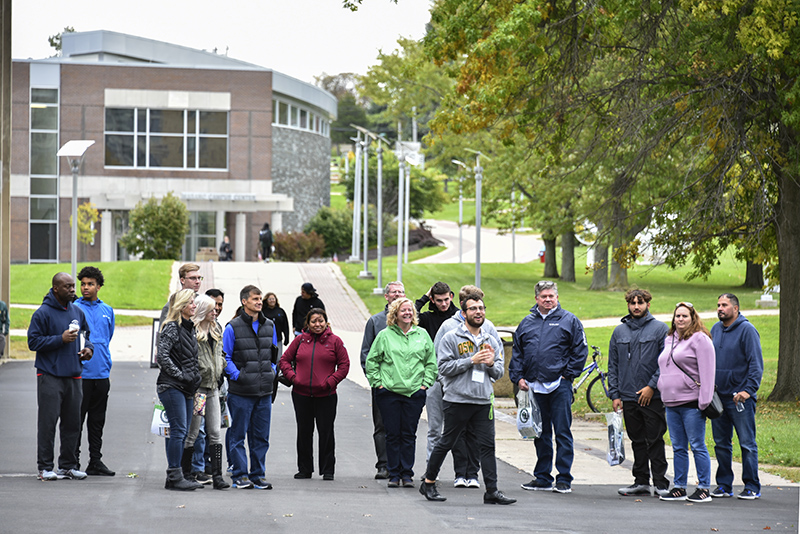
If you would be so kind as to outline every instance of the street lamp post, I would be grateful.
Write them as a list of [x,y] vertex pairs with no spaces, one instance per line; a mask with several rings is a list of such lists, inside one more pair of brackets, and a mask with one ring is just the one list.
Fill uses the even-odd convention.
[[351,254],[348,263],[359,263],[360,238],[360,182],[361,152],[360,131],[355,139],[351,138],[355,144],[354,186],[353,203],[353,222],[351,246]]
[[358,278],[367,279],[374,278],[368,267],[368,179],[368,156],[369,138],[365,129],[362,152],[363,160],[363,219],[364,217],[363,226],[363,270],[359,273]]
[[377,197],[376,201],[377,215],[377,287],[373,289],[373,294],[383,294],[382,271],[382,261],[383,235],[382,214],[383,210],[382,201],[382,159],[383,147],[381,141],[385,142],[382,138],[376,137],[378,144],[376,152],[377,156]]
[[78,228],[77,205],[77,190],[78,176],[84,157],[86,150],[96,142],[92,140],[72,140],[63,145],[56,155],[66,157],[71,168],[72,176],[72,213],[71,236],[71,267],[73,280],[76,280],[77,270],[77,232]]
[[[459,178],[459,217],[458,221],[459,231],[459,263],[463,263],[463,187],[464,175]],[[469,170],[466,164],[456,159],[452,159],[451,162],[461,167],[467,171]]]
[[492,160],[478,151],[467,148],[466,150],[476,155],[476,163],[474,169],[476,185],[476,250],[475,273],[475,285],[480,288],[481,278],[481,225],[482,203],[482,185],[483,169],[480,165],[480,160],[481,156],[490,161]]

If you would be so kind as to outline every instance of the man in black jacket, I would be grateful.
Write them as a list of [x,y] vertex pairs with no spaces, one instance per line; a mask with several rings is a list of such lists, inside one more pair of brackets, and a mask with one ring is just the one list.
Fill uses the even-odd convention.
[[[265,480],[266,456],[269,446],[273,384],[277,359],[277,338],[273,323],[262,314],[262,293],[256,286],[248,285],[240,291],[242,310],[226,327],[223,336],[223,350],[226,356],[226,373],[229,379],[228,392],[228,406],[231,413],[232,424],[227,432],[232,433],[231,445],[233,489],[272,489],[272,484]],[[250,470],[245,451],[245,438],[249,444]]]
[[649,311],[652,296],[647,290],[631,289],[625,295],[629,313],[614,330],[609,345],[609,392],[615,412],[622,409],[627,433],[632,443],[634,458],[632,473],[635,479],[632,485],[618,490],[619,494],[626,496],[651,495],[650,476],[656,489],[655,496],[667,495],[670,483],[665,475],[667,468],[663,436],[667,428],[664,405],[656,388],[659,375],[658,358],[663,348],[668,329],[667,325],[652,316]]
[[[438,281],[431,287],[427,293],[415,301],[415,306],[419,314],[418,322],[419,326],[427,331],[430,336],[431,340],[434,340],[439,329],[444,321],[453,316],[458,310],[452,301],[454,295],[448,284]],[[427,302],[429,310],[424,312],[422,310]]]

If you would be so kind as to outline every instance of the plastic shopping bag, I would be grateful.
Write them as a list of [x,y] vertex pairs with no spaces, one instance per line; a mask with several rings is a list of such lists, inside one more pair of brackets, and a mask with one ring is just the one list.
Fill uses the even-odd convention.
[[169,437],[169,423],[163,406],[159,403],[155,404],[151,424],[151,433],[163,437]]
[[532,390],[529,387],[528,391],[524,391],[520,390],[517,395],[518,406],[517,417],[517,424],[518,430],[521,436],[526,439],[535,439],[540,437],[542,432],[542,420],[540,411]]
[[608,426],[608,446],[607,459],[610,466],[618,465],[624,462],[625,458],[623,428],[623,420],[621,412],[613,412],[605,414]]

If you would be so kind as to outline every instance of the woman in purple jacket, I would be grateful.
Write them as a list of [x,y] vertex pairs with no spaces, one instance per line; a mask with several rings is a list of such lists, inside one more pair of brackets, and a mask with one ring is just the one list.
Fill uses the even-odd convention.
[[348,354],[341,339],[332,333],[325,310],[316,307],[309,311],[305,319],[304,332],[295,338],[280,358],[280,369],[292,385],[292,397],[297,426],[297,436],[296,440],[298,472],[294,475],[295,479],[310,479],[313,472],[313,437],[315,422],[319,437],[319,468],[324,480],[334,481],[335,452],[334,427],[337,405],[336,386],[347,376],[350,366]]
[[[702,412],[710,403],[713,395],[715,382],[715,352],[710,335],[690,302],[679,302],[674,310],[672,324],[665,342],[665,347],[658,359],[660,374],[657,385],[666,409],[666,417],[674,455],[674,486],[667,496],[660,496],[661,500],[674,501],[711,502],[710,491],[710,459],[705,442],[706,419]],[[689,461],[688,450],[690,445],[693,454],[699,483],[695,492],[689,498],[686,491]]]

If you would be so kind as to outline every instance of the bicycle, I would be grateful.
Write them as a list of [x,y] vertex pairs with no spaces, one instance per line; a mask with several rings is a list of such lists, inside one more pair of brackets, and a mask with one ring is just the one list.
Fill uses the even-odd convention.
[[[592,359],[592,363],[584,368],[579,379],[573,386],[573,394],[577,393],[578,388],[596,371],[599,375],[594,377],[589,384],[586,391],[586,400],[589,407],[594,413],[606,413],[613,412],[613,403],[609,396],[608,388],[606,383],[608,374],[599,367],[598,360],[602,355],[600,349],[596,346],[590,346],[593,350]],[[596,386],[599,382],[600,386]]]

